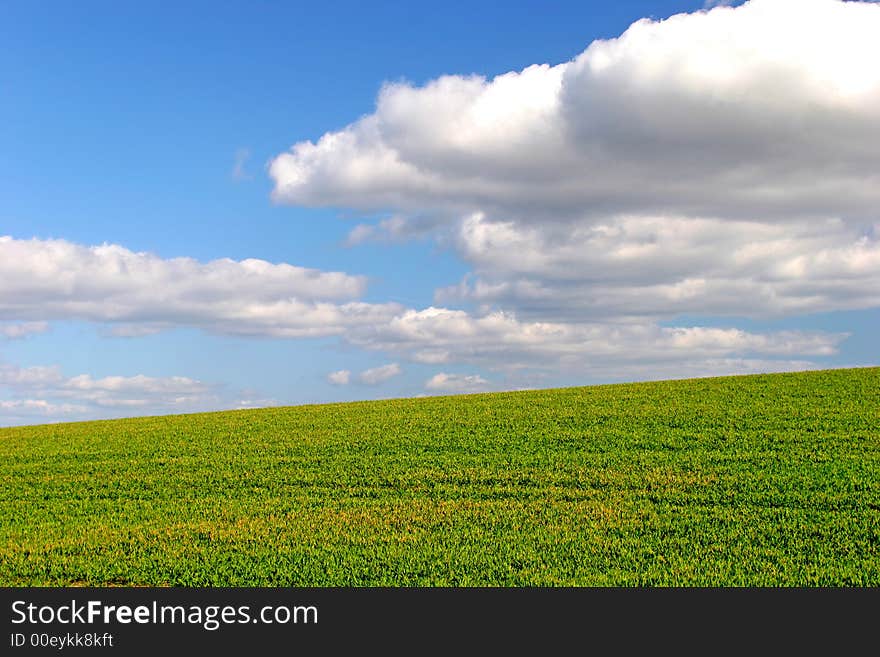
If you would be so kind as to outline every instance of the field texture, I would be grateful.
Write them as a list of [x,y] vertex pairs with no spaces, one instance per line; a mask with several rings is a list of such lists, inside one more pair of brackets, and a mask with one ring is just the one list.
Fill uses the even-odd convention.
[[0,432],[0,585],[358,585],[799,585],[880,586],[880,369],[872,368],[287,408],[7,429]]

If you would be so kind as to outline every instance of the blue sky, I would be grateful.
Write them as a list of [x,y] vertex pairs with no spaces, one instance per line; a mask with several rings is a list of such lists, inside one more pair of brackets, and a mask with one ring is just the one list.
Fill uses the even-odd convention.
[[0,237],[0,363],[0,425],[214,409],[750,372],[876,364],[880,307],[880,217],[876,215],[880,81],[872,66],[880,6],[827,0],[756,0],[743,6],[711,9],[701,2],[409,3],[213,3],[9,2],[0,6]]

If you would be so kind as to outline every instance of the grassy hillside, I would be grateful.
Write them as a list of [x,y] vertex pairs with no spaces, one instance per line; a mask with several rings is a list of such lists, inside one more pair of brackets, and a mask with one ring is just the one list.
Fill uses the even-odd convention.
[[0,585],[142,584],[199,585],[880,585],[880,369],[873,368],[271,409],[5,429],[0,429]]

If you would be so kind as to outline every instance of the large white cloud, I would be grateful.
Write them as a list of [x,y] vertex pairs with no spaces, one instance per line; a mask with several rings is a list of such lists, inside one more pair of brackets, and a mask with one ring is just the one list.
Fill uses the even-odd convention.
[[314,142],[301,142],[271,162],[275,199],[281,202],[409,211],[484,212],[492,219],[527,221],[605,216],[620,213],[676,214],[778,221],[808,217],[843,217],[856,223],[875,216],[880,197],[880,95],[880,4],[829,0],[755,0],[739,7],[677,15],[662,21],[639,20],[617,39],[596,41],[572,61],[552,66],[543,64],[491,78],[448,75],[418,87],[400,82],[382,88],[375,112]]
[[120,335],[140,335],[169,326],[193,326],[217,333],[301,337],[336,335],[357,324],[372,324],[392,316],[400,308],[395,304],[370,304],[356,301],[366,287],[365,278],[338,272],[325,272],[255,259],[239,261],[224,259],[204,263],[188,258],[164,259],[148,253],[136,253],[118,245],[84,246],[61,240],[22,240],[0,236],[0,318],[26,320],[79,319],[119,324],[114,331]]
[[197,400],[207,399],[213,392],[212,387],[199,381],[186,377],[111,376],[98,378],[85,374],[66,378],[58,366],[43,366],[21,367],[7,363],[0,363],[0,387],[9,389],[19,395],[37,393],[54,398],[69,398],[102,406],[123,406],[156,404],[185,405]]
[[745,4],[637,22],[618,38],[593,42],[573,60],[555,65],[539,64],[494,77],[446,75],[420,86],[397,82],[383,86],[374,112],[313,142],[302,142],[275,158],[270,167],[277,202],[388,211],[393,216],[373,226],[361,223],[349,236],[351,245],[369,239],[401,239],[444,222],[449,242],[476,271],[458,285],[438,290],[435,303],[475,302],[481,313],[502,308],[526,319],[566,322],[629,318],[650,321],[685,314],[768,317],[880,306],[880,53],[880,4],[831,0],[753,0]]

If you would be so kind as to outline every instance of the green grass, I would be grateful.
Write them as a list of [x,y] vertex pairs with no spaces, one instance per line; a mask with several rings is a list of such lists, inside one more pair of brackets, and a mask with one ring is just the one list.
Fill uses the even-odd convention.
[[871,368],[286,408],[0,429],[0,585],[352,586],[459,585],[829,585],[880,586],[880,368]]

